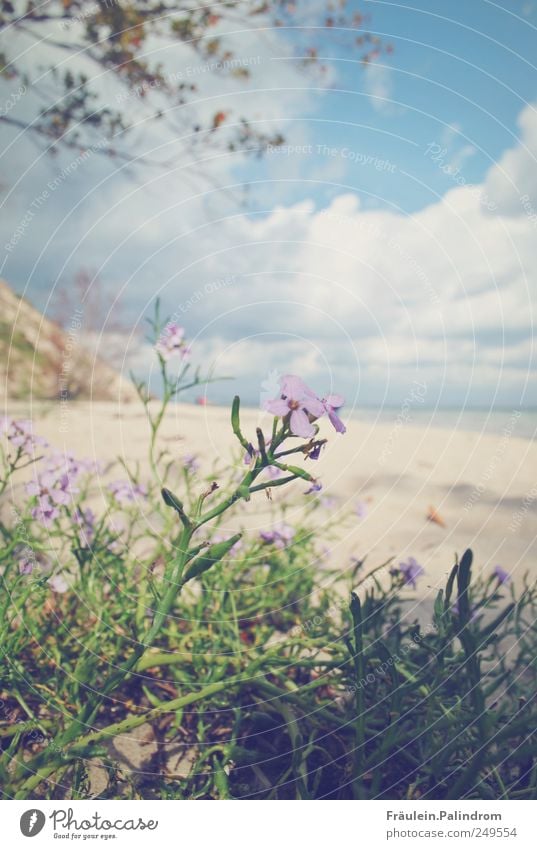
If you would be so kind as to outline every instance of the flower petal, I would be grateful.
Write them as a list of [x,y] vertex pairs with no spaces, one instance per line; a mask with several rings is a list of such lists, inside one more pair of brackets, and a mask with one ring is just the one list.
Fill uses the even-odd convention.
[[341,420],[337,414],[332,409],[328,409],[328,416],[331,423],[337,432],[342,434],[346,432],[346,427]]
[[315,417],[319,418],[323,416],[326,410],[325,406],[319,398],[310,391],[300,399],[303,406],[307,411]]
[[274,399],[269,401],[265,402],[265,409],[270,412],[274,415],[283,417],[289,413],[289,408],[288,404],[285,400],[281,399]]
[[313,436],[315,434],[315,430],[310,422],[306,413],[302,408],[291,412],[290,425],[291,431],[294,435],[306,438]]
[[337,394],[331,394],[325,399],[326,405],[337,409],[344,405],[345,401],[344,396]]
[[282,394],[291,399],[300,400],[305,393],[311,392],[302,379],[295,375],[283,375],[280,380],[280,385]]

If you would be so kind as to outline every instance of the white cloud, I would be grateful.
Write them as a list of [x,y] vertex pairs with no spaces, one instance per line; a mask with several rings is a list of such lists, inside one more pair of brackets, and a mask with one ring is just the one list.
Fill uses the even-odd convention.
[[529,217],[533,214],[537,221],[537,105],[529,104],[520,114],[518,122],[520,136],[518,144],[506,152],[489,172],[485,184],[485,190],[493,201],[497,203],[500,211],[504,214]]
[[[443,198],[411,216],[385,209],[362,209],[355,194],[343,193],[322,210],[310,200],[244,215],[220,188],[229,179],[231,158],[216,171],[218,190],[205,183],[203,191],[185,182],[184,157],[150,186],[110,179],[96,189],[99,172],[92,160],[91,178],[81,167],[43,207],[9,259],[25,278],[33,258],[43,287],[49,287],[61,272],[66,279],[83,265],[100,270],[113,302],[116,297],[142,318],[157,294],[186,326],[198,352],[217,364],[219,372],[239,374],[253,399],[270,369],[300,371],[322,390],[333,384],[362,401],[404,398],[413,380],[422,379],[428,384],[427,400],[487,402],[498,392],[497,400],[517,405],[529,373],[534,376],[532,338],[537,260],[534,249],[536,225],[520,204],[520,194],[528,194],[537,208],[537,112],[530,106],[520,115],[521,141],[491,169],[482,189],[500,207],[497,215],[486,211],[474,186],[455,187]],[[2,242],[9,239],[40,184],[34,176],[34,186],[1,227]],[[390,81],[377,68],[368,70],[368,83],[379,98],[389,96]],[[259,101],[259,114],[282,105],[269,93]],[[148,355],[136,340],[130,346],[141,367]],[[232,284],[210,288],[214,281],[231,276]]]
[[[410,217],[385,210],[362,210],[354,194],[341,195],[325,209],[316,209],[311,201],[276,208],[266,215],[235,215],[203,222],[187,236],[180,206],[167,212],[145,230],[149,209],[129,201],[126,221],[119,212],[103,219],[99,240],[119,221],[120,235],[128,238],[118,255],[133,269],[128,298],[141,301],[140,316],[157,292],[195,338],[195,349],[222,372],[238,375],[254,401],[260,382],[272,368],[300,372],[322,390],[335,384],[353,398],[357,387],[359,400],[400,399],[416,378],[428,383],[427,402],[458,402],[468,394],[472,401],[485,403],[497,393],[501,402],[516,404],[529,374],[534,374],[532,327],[535,296],[531,284],[537,274],[533,228],[526,219],[488,215],[472,187],[457,187],[441,200]],[[138,267],[149,255],[152,246],[160,251],[142,272]],[[209,282],[232,274],[232,283],[213,288]],[[148,269],[158,288],[148,287]]]

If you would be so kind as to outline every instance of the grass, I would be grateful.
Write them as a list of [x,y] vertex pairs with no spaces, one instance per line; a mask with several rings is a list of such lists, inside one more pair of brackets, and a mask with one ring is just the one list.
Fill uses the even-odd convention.
[[[253,540],[191,582],[167,618],[158,642],[100,706],[72,743],[60,742],[73,720],[104,687],[111,671],[127,667],[151,613],[152,600],[160,582],[157,563],[166,545],[158,542],[145,562],[105,548],[110,541],[104,526],[91,551],[75,538],[67,541],[80,566],[70,591],[52,594],[44,578],[28,584],[15,573],[4,571],[4,619],[0,732],[4,749],[1,761],[3,793],[24,798],[83,798],[89,791],[88,766],[98,762],[106,771],[108,781],[101,798],[535,798],[537,783],[535,724],[535,589],[528,586],[517,600],[492,581],[468,587],[470,554],[465,555],[450,586],[438,596],[431,621],[424,625],[407,617],[409,590],[384,569],[376,582],[365,574],[333,575],[329,590],[317,587],[319,543],[311,527],[297,528],[293,544],[282,550]],[[110,755],[110,741],[150,722],[158,748],[148,769],[131,773]],[[166,768],[166,754],[173,745],[189,753],[190,767],[179,779]],[[351,585],[356,594],[350,612],[346,603]],[[53,770],[39,781],[41,767],[53,763]],[[470,603],[483,614],[470,622]],[[458,594],[459,615],[451,610]],[[467,608],[462,602],[465,593],[472,599]]]
[[[87,512],[102,484],[99,470],[80,466],[70,457],[43,478],[43,464],[57,464],[25,424],[10,423],[2,456],[4,471],[0,561],[2,579],[0,731],[0,777],[4,798],[309,799],[534,799],[537,793],[535,585],[526,581],[517,593],[505,574],[472,579],[472,551],[454,563],[448,581],[419,622],[412,613],[412,576],[392,563],[367,565],[358,559],[335,570],[327,565],[322,499],[313,493],[301,524],[289,528],[286,480],[315,480],[302,466],[289,465],[290,455],[307,458],[325,442],[316,438],[297,445],[287,420],[275,420],[270,443],[258,432],[256,450],[242,433],[238,398],[230,418],[242,454],[226,469],[202,479],[191,458],[180,464],[158,450],[158,428],[149,420],[151,440],[149,466],[158,473],[151,482],[140,481],[137,470],[124,469],[125,483],[106,491],[106,506],[97,517]],[[280,494],[266,534],[222,536],[223,516],[276,489]],[[152,740],[151,757],[137,770],[118,757],[117,744],[138,735]],[[27,465],[37,471],[38,490],[25,494],[16,474]],[[52,490],[61,498],[49,517],[42,513]],[[64,477],[77,481],[63,499]],[[280,478],[266,478],[268,467],[280,469]],[[143,404],[149,395],[139,386]]]

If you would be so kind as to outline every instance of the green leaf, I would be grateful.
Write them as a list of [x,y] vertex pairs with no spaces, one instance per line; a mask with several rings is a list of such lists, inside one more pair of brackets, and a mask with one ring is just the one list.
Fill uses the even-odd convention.
[[459,566],[457,574],[458,594],[458,606],[460,623],[464,626],[470,621],[470,606],[468,593],[471,577],[471,567],[473,556],[471,549],[467,549],[464,553]]
[[444,590],[440,589],[435,600],[434,605],[433,622],[438,630],[443,630],[443,617],[445,613],[445,607],[444,602],[443,591]]
[[237,394],[233,400],[231,412],[231,421],[233,432],[246,451],[250,451],[250,446],[249,444],[243,435],[240,428],[240,398]]
[[161,492],[164,501],[166,505],[171,507],[176,510],[182,522],[185,527],[190,527],[191,523],[184,510],[183,504],[177,496],[173,494],[170,490],[163,488]]
[[447,610],[449,606],[450,601],[454,583],[458,573],[459,565],[457,562],[452,569],[446,585],[445,601],[445,605],[444,609]]

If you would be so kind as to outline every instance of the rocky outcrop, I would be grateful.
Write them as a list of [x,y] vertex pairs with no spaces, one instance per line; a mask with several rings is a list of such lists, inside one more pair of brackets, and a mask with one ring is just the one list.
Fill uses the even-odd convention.
[[0,390],[4,396],[14,399],[80,399],[133,401],[137,395],[131,382],[124,379],[109,365],[91,354],[84,344],[83,317],[75,312],[67,329],[63,329],[56,323],[45,317],[25,299],[15,294],[5,281],[0,280]]

